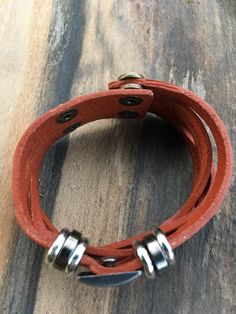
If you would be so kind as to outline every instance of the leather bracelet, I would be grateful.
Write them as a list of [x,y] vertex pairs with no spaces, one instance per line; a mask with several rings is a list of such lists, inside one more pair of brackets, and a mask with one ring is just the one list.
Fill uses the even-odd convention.
[[[46,259],[48,263],[68,273],[75,272],[80,281],[90,284],[106,286],[124,284],[140,276],[144,270],[148,278],[153,278],[165,268],[174,262],[173,250],[193,236],[197,232],[210,220],[223,201],[228,189],[232,173],[232,165],[233,161],[231,143],[224,124],[211,106],[193,92],[166,82],[147,79],[140,74],[131,72],[122,76],[116,81],[110,83],[108,91],[101,91],[76,98],[58,106],[42,115],[31,124],[20,139],[14,154],[12,186],[16,218],[18,223],[28,237],[48,250]],[[131,238],[99,247],[88,245],[88,240],[78,232],[65,229],[59,232],[46,215],[40,205],[39,188],[38,178],[42,161],[47,149],[60,138],[86,123],[100,119],[120,118],[133,119],[143,119],[148,111],[171,123],[184,138],[190,153],[193,164],[193,179],[191,193],[183,206],[174,215],[164,222],[155,230],[136,235]],[[209,135],[209,130],[215,142],[217,153],[217,164],[213,160],[212,145]],[[78,274],[79,265],[88,268],[89,272]]]

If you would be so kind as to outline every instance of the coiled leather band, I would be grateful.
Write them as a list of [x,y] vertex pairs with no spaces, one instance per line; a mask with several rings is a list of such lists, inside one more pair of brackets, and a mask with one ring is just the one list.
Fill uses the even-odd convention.
[[[175,127],[185,140],[192,158],[194,176],[191,193],[183,206],[170,218],[159,226],[167,236],[170,244],[173,249],[186,241],[202,228],[211,218],[222,203],[228,189],[232,172],[232,149],[228,135],[223,123],[211,106],[198,96],[190,91],[166,82],[146,79],[129,79],[126,83],[139,83],[143,89],[136,90],[132,89],[119,89],[124,82],[116,81],[109,84],[110,90],[94,93],[76,98],[61,105],[47,112],[32,123],[22,136],[17,146],[14,158],[13,169],[13,178],[12,182],[16,219],[26,235],[43,247],[49,248],[57,237],[59,232],[46,215],[40,205],[39,188],[38,178],[42,161],[47,149],[64,134],[64,129],[79,123],[84,124],[98,119],[119,118],[119,112],[126,110],[131,110],[138,113],[138,118],[144,118],[147,112],[154,113],[170,123]],[[133,240],[140,240],[151,233],[146,232],[127,239],[100,247],[90,246],[89,245],[81,261],[81,265],[88,267],[91,272],[98,274],[132,271],[141,268],[141,261],[134,255]],[[57,122],[58,117],[68,109],[76,109],[78,113],[72,120],[62,124]],[[120,103],[120,99],[129,96],[138,96],[143,102],[131,107]],[[99,258],[112,256],[118,260],[113,268],[106,267],[99,262]],[[206,126],[209,128],[214,139],[217,150],[217,162],[214,166],[213,159],[212,146]]]

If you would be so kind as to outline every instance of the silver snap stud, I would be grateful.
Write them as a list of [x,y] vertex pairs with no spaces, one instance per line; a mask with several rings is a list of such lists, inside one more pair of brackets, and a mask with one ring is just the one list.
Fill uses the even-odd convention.
[[63,123],[67,122],[71,120],[76,116],[77,116],[78,112],[78,110],[76,109],[70,109],[68,110],[67,110],[59,115],[56,120],[59,123]]
[[144,78],[144,75],[140,73],[134,72],[128,72],[124,74],[123,74],[118,77],[118,80],[135,79],[139,79]]
[[140,84],[132,83],[127,83],[129,84],[124,84],[120,86],[120,89],[142,89],[142,86]]
[[114,267],[116,262],[116,258],[112,257],[103,257],[101,260],[101,261],[103,265],[103,266],[108,267]]

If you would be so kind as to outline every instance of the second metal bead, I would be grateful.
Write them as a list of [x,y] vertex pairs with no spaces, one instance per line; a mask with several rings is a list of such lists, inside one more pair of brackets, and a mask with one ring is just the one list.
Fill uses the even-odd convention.
[[143,266],[145,273],[148,278],[153,279],[156,277],[156,273],[160,274],[172,264],[173,264],[175,260],[173,251],[166,237],[162,231],[159,228],[158,230],[147,236],[142,239],[142,241],[135,241],[134,246],[137,256],[140,260]]

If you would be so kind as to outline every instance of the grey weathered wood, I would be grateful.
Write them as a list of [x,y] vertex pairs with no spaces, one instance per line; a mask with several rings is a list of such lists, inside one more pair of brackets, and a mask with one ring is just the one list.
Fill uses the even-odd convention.
[[[0,167],[5,169],[0,182],[3,198],[0,210],[2,221],[0,226],[5,235],[0,263],[2,277],[0,305],[0,313],[194,313],[236,313],[236,262],[235,205],[235,177],[225,202],[214,219],[199,233],[176,251],[176,266],[156,281],[150,282],[143,278],[131,285],[113,289],[99,289],[79,285],[55,271],[48,269],[43,262],[43,250],[26,238],[15,222],[10,197],[10,179],[11,164],[5,156],[12,157],[17,140],[30,121],[50,108],[74,96],[105,88],[107,83],[122,73],[131,70],[142,72],[149,77],[173,82],[191,89],[199,94],[214,106],[226,125],[233,143],[235,153],[236,131],[235,119],[236,57],[236,3],[230,0],[218,1],[170,1],[64,1],[58,0],[42,3],[24,1],[20,3],[11,1],[0,8],[3,17],[11,17],[14,11],[14,19],[3,18],[1,22],[0,35],[4,43],[1,47],[0,65],[4,71],[0,79],[1,110],[10,109],[0,145],[3,153],[0,157]],[[83,230],[94,244],[108,243],[154,227],[172,214],[183,204],[190,190],[191,180],[191,162],[182,139],[169,125],[152,116],[148,116],[144,121],[98,121],[85,126],[52,147],[44,161],[41,178],[42,205],[58,227],[68,226]],[[9,72],[16,83],[16,92],[11,95]],[[25,51],[22,55],[17,54],[14,50]],[[6,215],[5,208],[11,212]]]

